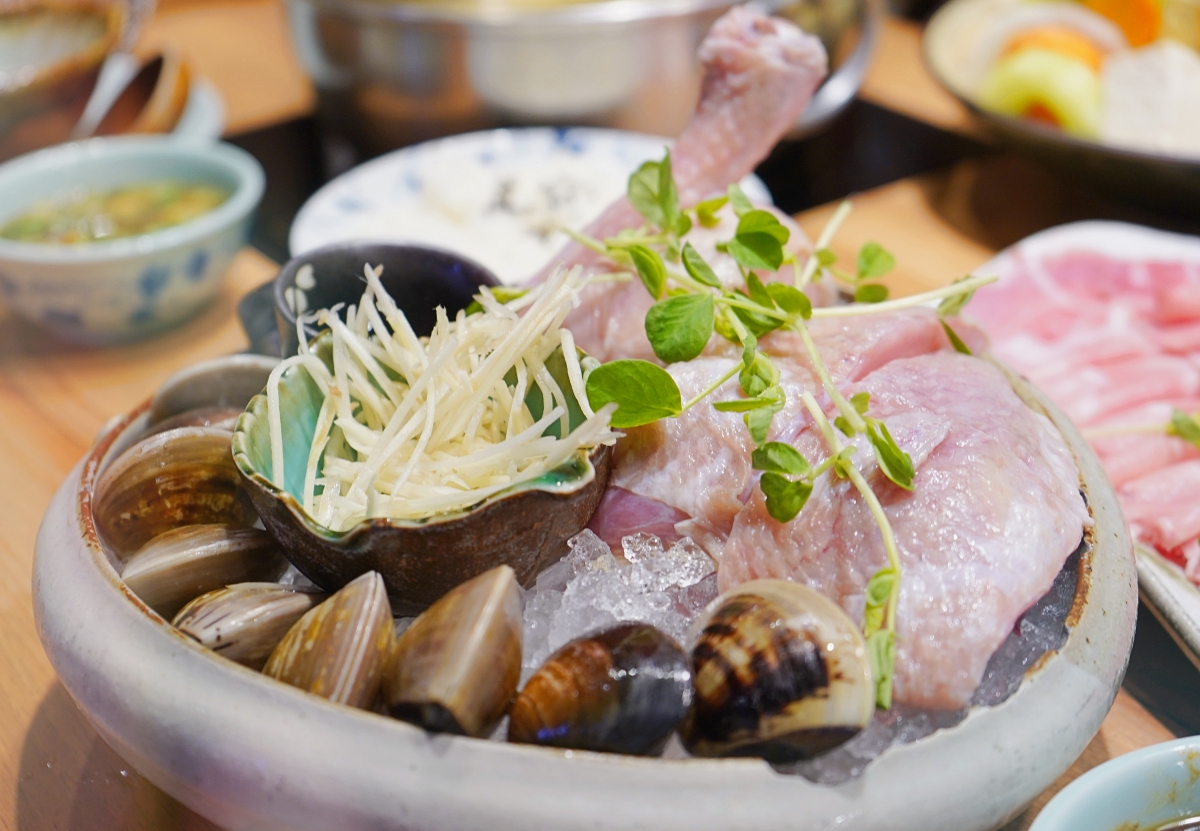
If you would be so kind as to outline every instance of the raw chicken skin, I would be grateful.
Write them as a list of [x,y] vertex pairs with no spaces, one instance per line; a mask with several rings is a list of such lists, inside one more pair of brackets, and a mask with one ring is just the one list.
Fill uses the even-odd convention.
[[[1078,470],[1060,435],[1045,417],[1034,413],[1018,398],[1001,372],[979,359],[942,352],[891,361],[846,391],[871,392],[871,414],[884,418],[897,441],[912,457],[918,473],[911,494],[893,485],[876,472],[869,478],[893,526],[901,553],[903,578],[899,608],[895,700],[913,706],[956,709],[968,704],[989,660],[1024,611],[1046,592],[1090,520],[1079,491]],[[840,603],[856,620],[862,620],[863,592],[869,577],[887,563],[879,531],[867,507],[849,482],[822,476],[802,513],[788,525],[771,521],[759,491],[738,516],[724,550],[719,573],[722,589],[759,577],[780,577],[804,582]],[[823,443],[810,425],[796,444],[814,463],[826,454]],[[865,474],[875,469],[869,449],[860,437],[856,457]]]
[[[672,165],[681,205],[689,207],[748,175],[796,120],[827,72],[827,56],[819,40],[798,30],[792,23],[736,6],[716,21],[698,51],[705,70],[700,99],[693,117],[673,146]],[[585,290],[582,304],[566,321],[580,347],[603,362],[621,356],[654,359],[642,322],[653,301],[639,281],[591,285]],[[715,252],[715,242],[731,238],[737,226],[731,207],[722,212],[722,224],[714,229],[694,228],[688,238],[721,276],[727,277],[738,273],[729,256]],[[599,240],[625,229],[640,227],[644,221],[625,198],[619,199],[584,231]],[[571,242],[531,282],[538,283],[557,266],[579,265],[606,272],[612,266],[586,247]],[[811,248],[803,233],[790,217],[774,212],[792,233],[787,248],[805,259]],[[829,304],[835,297],[831,286],[815,285],[809,294],[817,305]]]
[[[626,431],[626,438],[619,442],[611,484],[651,501],[681,512],[689,518],[675,527],[695,539],[717,558],[755,479],[749,460],[754,446],[740,414],[719,412],[710,403],[740,396],[736,379],[731,379],[708,401],[694,407],[682,416]],[[858,318],[853,323],[835,318],[813,322],[814,342],[838,386],[859,380],[894,358],[952,349],[933,310],[920,308]],[[794,345],[787,334],[775,334],[761,343],[779,368],[787,405],[774,418],[771,439],[791,440],[808,421],[799,401],[802,390],[821,391],[806,358],[792,350]],[[685,401],[702,390],[741,359],[739,349],[725,355],[706,357],[668,367]],[[610,517],[602,504],[593,523],[601,523],[617,541],[622,533],[633,533],[642,521],[636,513],[626,512],[620,517]],[[966,342],[982,345],[982,335],[972,327],[956,322],[956,330]],[[625,523],[630,531],[618,530]]]

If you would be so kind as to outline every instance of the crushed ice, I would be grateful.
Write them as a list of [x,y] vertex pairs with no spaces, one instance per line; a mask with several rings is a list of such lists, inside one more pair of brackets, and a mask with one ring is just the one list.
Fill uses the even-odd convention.
[[[525,596],[523,682],[556,650],[575,638],[625,620],[650,623],[683,644],[692,621],[718,595],[716,565],[695,542],[686,537],[667,548],[654,535],[640,534],[623,538],[623,558],[615,557],[607,544],[587,529],[569,541],[570,553],[540,574]],[[1065,622],[1073,602],[1080,559],[1088,547],[1085,540],[1066,562],[1049,592],[1027,611],[990,661],[970,706],[993,706],[1003,702],[1018,688],[1027,671],[1048,651],[1062,648],[1068,634]],[[816,759],[775,767],[779,772],[799,775],[821,784],[837,785],[860,776],[870,763],[893,745],[911,743],[962,721],[968,710],[934,711],[895,705],[890,711],[877,711],[871,723],[851,740]],[[664,754],[664,758],[689,758],[674,735]],[[503,740],[506,731],[497,729],[494,739]]]
[[623,560],[615,557],[607,544],[587,529],[569,541],[570,551],[561,561],[542,572],[526,595],[524,615],[524,677],[528,677],[549,655],[573,639],[625,620],[652,624],[682,644],[691,622],[717,595],[715,562],[694,542],[687,537],[666,548],[658,537],[647,534],[629,535],[622,540]]

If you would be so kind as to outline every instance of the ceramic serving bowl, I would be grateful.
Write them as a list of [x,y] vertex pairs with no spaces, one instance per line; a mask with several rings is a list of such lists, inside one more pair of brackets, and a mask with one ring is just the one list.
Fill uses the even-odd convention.
[[1122,196],[1154,207],[1193,210],[1200,205],[1200,159],[1172,156],[1116,147],[1072,136],[1061,131],[1026,120],[998,114],[983,108],[974,100],[972,91],[978,85],[978,61],[973,59],[994,15],[1015,4],[1010,0],[949,0],[931,19],[925,30],[923,45],[925,60],[935,78],[967,107],[975,118],[995,137],[1013,148],[1054,168],[1073,173],[1088,181],[1106,187]]
[[66,140],[91,96],[105,56],[117,46],[126,27],[125,4],[117,2],[104,3],[87,0],[17,0],[0,5],[0,160]]
[[185,223],[138,236],[76,245],[42,244],[0,239],[0,292],[12,311],[71,340],[96,343],[134,338],[158,332],[195,314],[216,294],[231,258],[244,244],[265,183],[261,165],[247,153],[231,145],[195,146],[155,137],[120,137],[95,139],[49,148],[0,165],[1,225],[39,201],[78,187],[106,190],[142,181],[169,179],[209,182],[228,188],[232,195],[219,207]]
[[574,752],[424,733],[411,725],[329,703],[215,656],[173,629],[126,590],[97,538],[90,499],[98,476],[146,427],[149,402],[114,421],[57,492],[39,531],[34,569],[34,606],[40,637],[63,683],[100,734],[134,767],[165,791],[223,827],[234,829],[422,829],[428,831],[567,829],[690,831],[699,829],[815,831],[830,828],[906,831],[987,831],[1008,821],[1066,769],[1098,729],[1121,681],[1136,620],[1136,584],[1129,538],[1111,488],[1089,448],[1063,415],[1015,376],[1012,384],[1032,406],[1050,416],[1079,461],[1082,487],[1093,519],[1079,567],[1067,577],[1075,588],[1064,645],[1035,663],[1004,704],[974,707],[960,724],[883,753],[856,779],[833,787],[778,773],[760,760],[662,760]]
[[1052,799],[1032,824],[1030,831],[1094,831],[1104,829],[1147,831],[1184,818],[1200,816],[1200,737],[1188,737],[1159,744],[1115,758],[1090,771],[1070,784]]

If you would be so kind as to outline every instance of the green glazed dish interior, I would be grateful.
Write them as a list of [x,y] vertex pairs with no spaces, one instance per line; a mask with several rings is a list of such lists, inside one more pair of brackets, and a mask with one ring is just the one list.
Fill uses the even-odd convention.
[[[302,509],[305,471],[323,397],[319,387],[302,366],[292,366],[281,377],[279,391],[284,459],[284,488],[280,490],[272,481],[273,464],[266,391],[253,398],[237,424],[233,441],[234,458],[242,474],[284,501],[312,532],[331,540],[354,531],[338,532],[320,525]],[[544,490],[559,493],[568,492],[591,481],[595,473],[587,452],[581,450],[569,461],[535,479],[518,483],[479,504],[496,501],[525,490]],[[548,357],[545,366],[567,398],[569,424],[571,432],[585,421],[586,417],[573,393],[561,348]],[[424,520],[387,520],[394,526],[414,526],[460,519],[479,507]],[[326,331],[314,343],[315,352],[332,372],[332,337]],[[535,421],[543,415],[544,405],[540,388],[534,386],[524,398]],[[561,438],[560,422],[555,422],[543,434]],[[321,474],[322,458],[316,471]],[[510,383],[516,384],[514,372]]]

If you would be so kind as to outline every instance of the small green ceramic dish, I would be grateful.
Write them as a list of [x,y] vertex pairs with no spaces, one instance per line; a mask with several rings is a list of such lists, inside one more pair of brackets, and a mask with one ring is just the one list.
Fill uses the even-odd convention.
[[[281,378],[280,395],[285,460],[283,489],[271,482],[272,457],[266,394],[256,395],[238,421],[233,440],[233,455],[248,492],[265,525],[284,548],[290,560],[306,577],[331,592],[363,573],[376,569],[384,578],[396,613],[420,611],[457,585],[500,564],[512,566],[523,586],[529,587],[539,573],[566,553],[566,540],[583,529],[595,511],[606,486],[611,466],[611,448],[601,444],[589,454],[580,450],[571,461],[536,479],[518,484],[468,510],[421,521],[370,519],[340,533],[320,525],[300,507],[304,472],[323,396],[304,369],[292,366]],[[573,395],[560,353],[547,361],[547,367],[567,396],[572,430],[585,418]],[[541,394],[536,389],[525,401],[536,419],[542,414]],[[317,341],[318,352],[329,364],[327,334]]]

